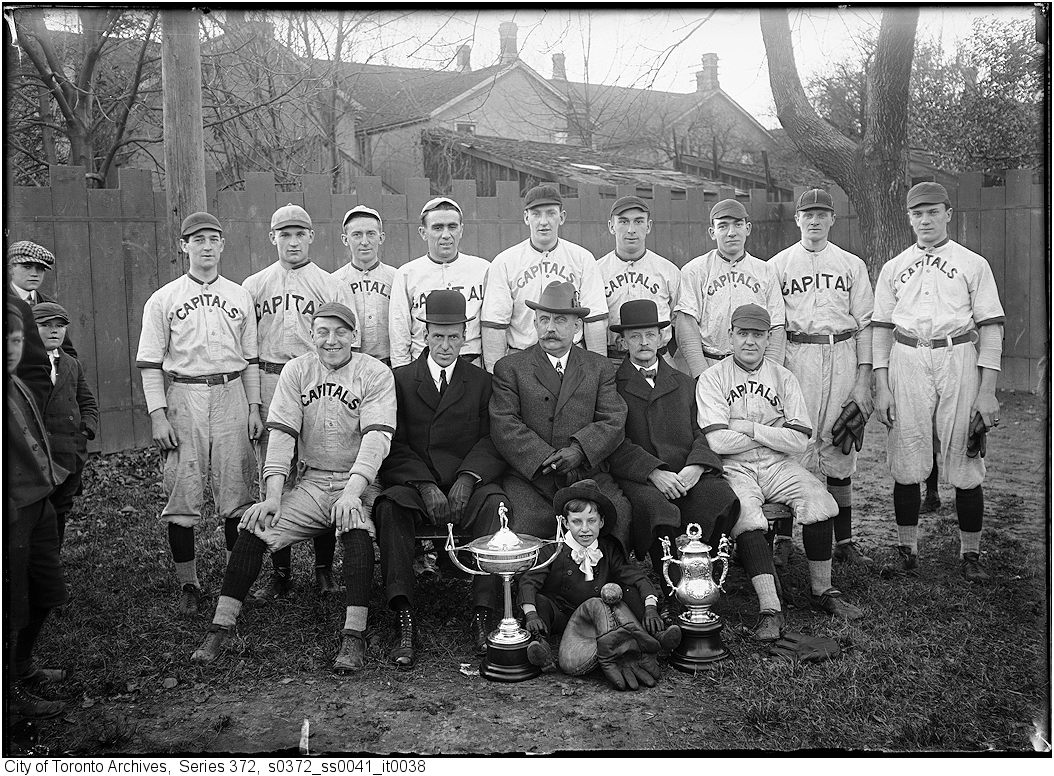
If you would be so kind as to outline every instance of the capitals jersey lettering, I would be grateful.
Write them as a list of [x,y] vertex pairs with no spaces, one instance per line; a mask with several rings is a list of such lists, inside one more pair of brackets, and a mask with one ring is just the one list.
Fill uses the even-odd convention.
[[396,268],[378,261],[368,268],[359,269],[350,261],[332,273],[334,279],[350,288],[352,306],[359,323],[361,351],[378,359],[388,359],[390,354],[388,319],[393,280]]
[[[642,299],[651,299],[657,304],[659,320],[671,321],[672,312],[679,299],[681,276],[680,270],[674,263],[647,249],[641,257],[633,261],[624,261],[613,251],[600,258],[597,263],[603,278],[609,316],[609,325],[620,323],[619,309],[624,302]],[[672,337],[672,326],[661,330],[661,345],[666,345]],[[616,346],[618,334],[608,331],[608,346],[613,350]]]
[[[392,371],[375,358],[359,353],[353,353],[350,362],[339,369],[330,369],[312,352],[291,360],[281,372],[268,413],[267,428],[283,430],[298,439],[300,459],[309,467],[326,471],[349,472],[355,464],[363,436],[373,429],[394,433],[396,422],[396,395]],[[268,456],[265,473],[273,466],[280,467],[282,463]]]
[[775,255],[769,262],[781,287],[785,306],[787,331],[809,334],[835,334],[865,329],[870,322],[874,307],[874,298],[866,266],[860,258],[831,243],[818,252],[809,251],[799,242]]
[[539,252],[533,247],[528,239],[499,253],[491,264],[487,279],[481,315],[483,326],[506,329],[508,347],[523,350],[538,342],[534,324],[534,311],[526,306],[526,300],[537,301],[545,287],[553,281],[571,282],[577,288],[580,306],[590,308],[585,322],[602,320],[608,317],[608,309],[601,272],[593,255],[584,248],[561,238],[551,251]]
[[877,325],[898,327],[907,334],[926,339],[957,336],[984,324],[1003,323],[1004,315],[991,267],[985,258],[948,239],[940,246],[924,249],[915,244],[889,261],[882,268],[876,287],[874,321]]
[[250,276],[244,281],[243,286],[253,297],[257,319],[260,360],[267,362],[284,364],[293,358],[313,350],[311,334],[311,319],[319,305],[326,302],[337,302],[351,307],[350,296],[343,286],[335,281],[332,275],[312,262],[293,269],[286,269],[278,261],[263,270]]
[[764,306],[769,313],[772,328],[785,325],[785,317],[783,296],[773,268],[767,263],[748,254],[733,262],[726,259],[715,249],[690,261],[682,268],[680,292],[675,311],[685,313],[699,322],[701,340],[704,351],[718,355],[731,354],[729,331],[732,311],[741,305],[752,303]]
[[389,333],[392,367],[404,366],[415,360],[426,347],[425,338],[426,325],[416,318],[424,312],[425,300],[430,292],[438,289],[459,291],[466,299],[466,317],[471,318],[466,327],[466,338],[461,354],[475,356],[481,354],[480,313],[483,303],[484,290],[490,263],[479,257],[460,253],[453,261],[446,263],[437,262],[425,255],[406,264],[396,270],[392,284],[392,294],[389,315]]
[[257,327],[252,297],[243,287],[221,276],[207,284],[186,274],[153,292],[144,308],[143,323],[136,360],[140,368],[160,368],[171,374],[187,377],[196,377],[220,373],[239,372],[258,360]]

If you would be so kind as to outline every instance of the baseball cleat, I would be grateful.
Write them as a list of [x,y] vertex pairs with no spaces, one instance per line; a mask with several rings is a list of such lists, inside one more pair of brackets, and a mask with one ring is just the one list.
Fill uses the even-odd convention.
[[363,668],[365,663],[365,642],[363,633],[345,628],[342,632],[342,639],[340,647],[333,664],[333,672],[338,673],[347,673],[357,671]]
[[858,620],[864,617],[862,610],[845,600],[841,591],[834,588],[830,588],[820,595],[810,594],[810,600],[814,608],[834,616],[842,617],[848,620]]
[[190,583],[186,583],[182,587],[178,608],[179,613],[183,615],[193,615],[198,613],[201,597],[201,591],[199,587]]
[[973,552],[967,552],[962,555],[959,566],[961,573],[966,580],[972,582],[982,582],[990,580],[990,576],[984,569],[980,561],[979,553]]
[[289,576],[278,573],[272,573],[270,576],[266,585],[252,596],[253,602],[260,604],[272,602],[288,595],[292,591],[293,584]]
[[552,651],[550,646],[546,640],[542,639],[534,639],[527,647],[527,657],[530,664],[542,668],[550,665],[553,661]]
[[316,587],[320,596],[343,594],[344,590],[334,580],[331,566],[317,566],[315,569],[315,579]]
[[208,664],[214,662],[219,656],[231,631],[229,627],[223,626],[213,623],[209,628],[201,645],[191,656],[191,662],[201,664]]
[[49,700],[42,698],[31,693],[19,682],[13,682],[10,687],[10,692],[8,710],[16,717],[39,719],[48,719],[62,714],[65,709],[65,704],[59,701]]
[[874,565],[873,559],[861,553],[855,541],[850,540],[848,542],[836,544],[833,550],[833,560],[850,565],[869,567]]

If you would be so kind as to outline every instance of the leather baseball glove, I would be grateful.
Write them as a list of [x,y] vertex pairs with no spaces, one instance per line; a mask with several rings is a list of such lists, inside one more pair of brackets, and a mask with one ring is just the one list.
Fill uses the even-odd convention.
[[851,400],[844,405],[842,410],[832,427],[832,441],[835,447],[840,448],[842,453],[847,455],[853,447],[859,452],[862,448],[863,438],[867,420],[855,401]]
[[969,428],[967,444],[967,456],[973,458],[980,457],[984,458],[986,453],[986,435],[988,429],[984,422],[980,413],[975,411],[970,424]]
[[786,632],[779,640],[773,643],[769,649],[769,654],[775,657],[781,657],[792,661],[813,662],[820,662],[824,660],[838,658],[841,654],[841,649],[838,643],[832,638],[815,636],[809,636],[795,632]]

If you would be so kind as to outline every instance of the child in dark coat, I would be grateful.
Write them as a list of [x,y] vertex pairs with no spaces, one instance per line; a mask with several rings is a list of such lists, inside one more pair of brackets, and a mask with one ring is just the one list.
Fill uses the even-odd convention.
[[616,509],[594,480],[586,479],[558,491],[554,498],[554,509],[561,518],[565,530],[563,546],[544,548],[539,556],[539,565],[557,552],[559,556],[547,567],[526,572],[519,578],[519,597],[526,621],[525,626],[534,639],[528,647],[528,659],[535,665],[543,666],[552,662],[552,654],[545,635],[562,633],[572,613],[584,602],[600,595],[601,588],[610,581],[623,587],[623,599],[633,614],[653,636],[658,637],[667,628],[657,609],[657,592],[639,565],[629,562],[619,541],[603,530],[606,525],[615,525]]

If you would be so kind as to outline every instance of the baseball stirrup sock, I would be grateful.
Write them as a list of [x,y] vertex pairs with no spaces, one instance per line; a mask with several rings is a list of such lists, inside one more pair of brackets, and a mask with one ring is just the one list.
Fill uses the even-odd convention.
[[289,579],[291,575],[291,546],[272,552],[271,557],[273,573],[286,579]]
[[803,526],[802,530],[803,544],[806,557],[810,561],[830,561],[832,557],[833,522],[830,518],[819,522]]
[[852,499],[851,478],[839,478],[827,477],[826,482],[827,489],[834,499],[839,508],[838,514],[834,519],[834,535],[835,541],[840,543],[850,541],[852,537]]
[[762,574],[751,578],[751,582],[758,597],[759,609],[761,611],[769,610],[774,611],[781,611],[781,605],[776,591],[774,575],[770,574]]
[[218,599],[215,613],[213,619],[214,624],[227,627],[233,627],[236,623],[242,607],[242,601],[230,596],[225,595],[221,595]]
[[360,529],[344,532],[341,536],[344,553],[343,568],[346,590],[346,606],[368,608],[373,576],[374,560],[373,543],[367,531]]
[[981,485],[971,489],[956,489],[956,508],[960,535],[961,553],[973,552],[979,553],[981,533],[983,522],[983,493]]
[[191,561],[195,558],[195,544],[194,529],[190,527],[180,526],[170,522],[167,527],[167,536],[173,559],[177,564],[182,562]]
[[939,475],[938,462],[938,454],[935,452],[933,456],[933,463],[931,471],[925,482],[927,493],[937,493],[938,489],[938,479]]
[[315,558],[315,569],[332,567],[334,559],[336,547],[336,536],[334,531],[327,531],[326,533],[318,535],[313,539]]
[[240,515],[225,519],[224,524],[224,530],[225,546],[228,553],[228,561],[229,559],[229,554],[233,549],[236,543],[239,529]]
[[239,532],[238,540],[234,548],[224,576],[221,588],[221,595],[244,601],[252,585],[259,575],[263,562],[263,555],[267,550],[267,545],[256,535],[244,529]]
[[906,484],[895,482],[893,496],[896,525],[901,526],[918,526],[921,503],[921,495],[918,483]]
[[744,569],[748,576],[752,579],[759,575],[766,575],[773,576],[775,572],[771,553],[763,531],[758,529],[741,533],[736,540],[737,551]]

